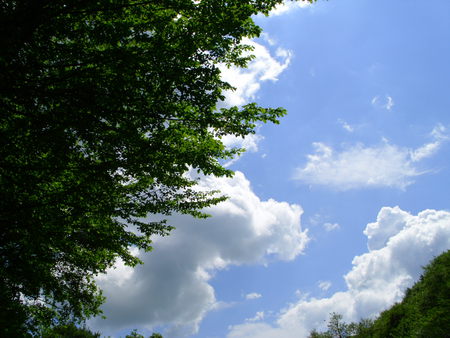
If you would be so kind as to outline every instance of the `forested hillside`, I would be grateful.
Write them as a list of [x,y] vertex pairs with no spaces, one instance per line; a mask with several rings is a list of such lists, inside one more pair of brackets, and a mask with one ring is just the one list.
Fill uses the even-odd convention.
[[354,337],[362,338],[371,337],[375,338],[396,337],[410,337],[443,338],[450,337],[450,249],[437,257],[426,266],[420,279],[414,286],[407,290],[403,300],[384,311],[374,320],[364,319],[357,323],[348,324],[342,321],[342,316],[335,313],[331,314],[327,331],[323,332],[312,331],[309,338]]

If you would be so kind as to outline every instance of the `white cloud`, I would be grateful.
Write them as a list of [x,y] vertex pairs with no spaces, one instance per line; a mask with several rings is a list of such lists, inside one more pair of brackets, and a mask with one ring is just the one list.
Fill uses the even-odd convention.
[[413,162],[417,162],[423,159],[431,156],[435,154],[438,150],[442,142],[438,141],[430,143],[424,145],[419,148],[412,151],[411,152],[411,159]]
[[387,110],[391,110],[394,105],[394,102],[392,97],[390,96],[386,96],[386,102],[384,106]]
[[[234,91],[227,91],[225,94],[225,101],[221,104],[224,106],[239,106],[247,103],[254,99],[261,86],[261,82],[268,81],[277,81],[279,76],[290,64],[292,53],[284,48],[277,48],[274,57],[270,52],[268,48],[263,45],[249,39],[245,39],[243,43],[251,46],[255,49],[249,53],[256,57],[248,64],[248,68],[244,69],[235,67],[228,68],[224,65],[220,66],[222,79],[236,88]],[[275,41],[269,40],[269,44]]]
[[447,133],[447,129],[442,125],[438,124],[432,131],[430,135],[434,140],[434,141],[426,144],[416,149],[411,152],[411,157],[412,161],[417,162],[425,158],[429,157],[433,155],[437,152],[444,142],[450,138]]
[[[247,323],[239,325],[235,325],[230,328],[231,329],[227,337],[230,338],[272,338],[289,337],[293,337],[292,334],[287,331],[285,331],[281,328],[274,328],[269,324],[262,322],[256,323]],[[299,336],[295,336],[298,338]]]
[[[243,44],[251,45],[255,49],[248,53],[255,56],[246,69],[234,67],[229,68],[224,65],[219,66],[221,73],[222,80],[231,84],[236,89],[224,92],[225,100],[217,105],[221,107],[241,106],[248,103],[254,99],[261,87],[261,83],[267,81],[277,81],[279,76],[290,64],[292,53],[285,49],[278,47],[273,56],[266,46],[249,39],[244,39]],[[254,152],[258,152],[258,144],[264,137],[258,134],[250,134],[243,138],[232,135],[227,135],[221,138],[226,147],[233,147],[244,148],[248,151]],[[262,38],[271,46],[275,46],[276,42],[267,33],[263,33]],[[235,157],[234,159],[227,162],[224,167],[228,167],[235,163],[241,157]]]
[[[107,282],[112,285],[116,285],[121,288],[128,281],[129,281],[133,274],[133,268],[125,265],[122,260],[118,260],[113,268],[108,270],[108,274],[104,274],[97,276],[97,281],[102,282]],[[134,256],[138,256],[139,250],[132,247],[131,252]]]
[[324,217],[324,216],[318,213],[314,214],[315,215],[310,216],[308,220],[310,224],[316,226],[320,224],[323,221]]
[[405,219],[409,218],[409,214],[397,207],[393,208],[385,208],[381,209],[377,217],[377,221],[369,224],[365,227],[364,233],[368,239],[368,245],[369,250],[375,250],[383,248],[387,243],[390,238],[401,231],[404,227]]
[[276,16],[285,14],[299,8],[303,8],[311,6],[311,3],[307,1],[301,0],[299,1],[286,1],[281,4],[278,4],[269,14],[269,16]]
[[256,152],[258,151],[258,145],[260,141],[264,139],[264,137],[258,134],[250,134],[244,138],[235,136],[233,135],[226,135],[222,137],[222,141],[226,147],[233,148],[237,147],[240,148],[245,148],[247,151]]
[[296,303],[291,305],[279,315],[276,327],[263,322],[252,324],[246,323],[231,327],[229,337],[249,338],[306,337],[313,328],[324,328],[324,324],[331,312],[341,313],[346,321],[356,321],[362,318],[372,317],[402,299],[405,290],[417,281],[422,271],[422,267],[435,257],[450,248],[450,213],[446,211],[428,210],[422,211],[416,216],[402,210],[398,207],[385,207],[380,210],[376,222],[368,224],[364,233],[368,236],[368,252],[353,259],[353,268],[345,277],[347,291],[338,292],[327,298],[302,298]]
[[[274,260],[292,260],[304,250],[308,240],[307,231],[302,231],[300,224],[300,217],[302,213],[300,206],[272,200],[262,201],[253,193],[249,182],[242,173],[237,172],[232,179],[207,177],[200,182],[200,188],[218,189],[230,197],[228,200],[207,210],[213,217],[205,220],[196,220],[190,217],[178,215],[170,218],[168,222],[177,227],[169,237],[154,239],[154,252],[138,255],[146,263],[136,268],[119,283],[112,274],[98,281],[108,299],[103,308],[108,319],[104,321],[100,319],[91,322],[90,326],[103,332],[109,334],[120,329],[144,328],[151,329],[158,325],[167,325],[171,328],[164,336],[176,337],[191,334],[197,330],[199,324],[207,312],[220,308],[223,304],[216,299],[215,292],[209,281],[215,272],[233,265],[252,264],[266,264]],[[258,297],[256,293],[250,297]]]
[[332,223],[326,222],[328,223],[324,223],[324,225],[323,225],[326,231],[329,232],[335,230],[340,229],[340,225],[337,223]]
[[332,285],[333,284],[329,281],[319,281],[318,283],[318,287],[323,291],[327,291]]
[[[248,152],[257,152],[259,148],[258,147],[259,143],[265,138],[261,135],[256,133],[257,134],[250,134],[244,137],[239,137],[232,135],[226,135],[221,138],[224,145],[228,148],[244,148]],[[224,167],[228,167],[230,166],[240,159],[241,154],[240,156],[237,156],[224,164]]]
[[349,124],[345,121],[341,119],[338,119],[338,123],[342,126],[342,128],[348,132],[354,132],[355,128]]
[[263,40],[264,40],[271,46],[275,46],[276,44],[276,40],[270,35],[266,32],[262,32],[260,36]]
[[372,187],[390,187],[404,189],[414,182],[414,178],[426,172],[417,168],[417,162],[434,154],[448,137],[444,126],[438,125],[431,134],[435,140],[416,149],[401,148],[384,140],[380,145],[369,147],[359,144],[348,146],[339,152],[321,142],[312,143],[316,152],[307,156],[308,161],[304,167],[297,168],[294,175],[295,179],[307,184],[328,186],[338,190],[345,190]]
[[298,168],[293,178],[308,184],[325,185],[340,190],[346,190],[358,188],[387,186],[403,189],[413,183],[413,178],[421,174],[413,165],[410,156],[409,151],[390,144],[385,142],[378,146],[372,147],[366,147],[360,143],[345,149],[340,152],[336,152],[333,148],[322,143],[313,143],[315,150],[315,154],[309,155],[307,164],[302,168]]
[[311,225],[313,226],[317,226],[321,225],[328,232],[335,230],[340,229],[340,225],[337,223],[333,223],[326,221],[329,217],[325,215],[322,215],[317,213],[311,216],[310,216],[308,220]]
[[265,315],[264,311],[260,311],[256,313],[254,317],[246,319],[245,321],[248,322],[253,322],[260,321],[264,319]]
[[250,293],[248,294],[244,297],[248,300],[252,300],[257,299],[262,297],[262,295],[258,293]]
[[386,95],[382,98],[379,97],[381,96],[376,96],[372,98],[371,103],[373,106],[378,107],[385,109],[389,111],[391,110],[395,103],[392,97],[388,95]]

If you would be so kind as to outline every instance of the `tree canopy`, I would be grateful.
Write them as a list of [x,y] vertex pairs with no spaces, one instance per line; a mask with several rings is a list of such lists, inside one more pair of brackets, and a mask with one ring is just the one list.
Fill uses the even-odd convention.
[[262,30],[252,21],[252,14],[266,13],[282,0],[95,0],[29,0],[17,1],[7,0],[0,3],[0,193],[0,270],[1,335],[34,334],[42,327],[81,321],[100,312],[99,307],[104,299],[94,280],[95,275],[102,273],[120,257],[131,267],[140,261],[128,251],[132,246],[145,250],[151,250],[151,235],[168,235],[172,227],[164,222],[142,221],[146,215],[180,213],[203,217],[202,208],[222,201],[225,197],[195,188],[196,179],[186,174],[192,169],[206,175],[228,176],[233,173],[221,165],[220,160],[235,156],[241,149],[227,149],[220,139],[225,135],[244,136],[255,132],[256,122],[277,122],[284,113],[283,108],[263,108],[254,103],[241,107],[217,108],[217,103],[224,99],[224,91],[233,88],[221,80],[219,65],[245,67],[252,57],[243,52],[251,49],[241,43],[244,37],[257,37]]

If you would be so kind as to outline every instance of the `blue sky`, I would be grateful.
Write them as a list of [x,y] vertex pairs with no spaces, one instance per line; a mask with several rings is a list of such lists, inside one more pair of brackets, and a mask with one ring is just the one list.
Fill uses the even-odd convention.
[[247,70],[224,70],[223,76],[238,88],[227,95],[226,106],[256,101],[263,106],[283,106],[289,111],[278,126],[262,125],[255,136],[242,140],[229,137],[223,141],[230,145],[244,145],[249,151],[228,166],[237,172],[233,179],[204,178],[202,187],[220,189],[230,196],[230,200],[208,211],[214,216],[204,222],[176,215],[170,220],[178,227],[170,237],[155,240],[154,251],[148,255],[139,254],[146,264],[134,270],[121,266],[98,279],[108,300],[103,308],[109,319],[90,321],[90,326],[116,338],[136,328],[143,332],[159,331],[167,337],[305,337],[312,328],[320,328],[331,312],[341,312],[347,321],[373,316],[402,298],[404,290],[413,284],[428,261],[450,247],[449,163],[450,145],[450,2],[446,0],[424,1],[320,0],[310,7],[292,3],[280,8],[269,17],[256,17],[255,21],[264,28],[264,36],[251,42],[256,57]]

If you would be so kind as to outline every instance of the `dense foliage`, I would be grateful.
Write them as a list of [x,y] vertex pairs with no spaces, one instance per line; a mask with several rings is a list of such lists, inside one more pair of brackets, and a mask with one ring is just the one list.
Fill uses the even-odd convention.
[[195,188],[195,180],[186,175],[192,167],[204,174],[222,176],[233,174],[221,166],[219,160],[237,155],[240,149],[226,149],[220,140],[223,135],[244,136],[254,132],[257,121],[277,123],[285,110],[259,107],[255,104],[216,110],[216,104],[224,99],[223,91],[232,88],[220,79],[219,63],[243,67],[251,58],[242,54],[248,47],[241,45],[242,38],[259,36],[260,30],[250,17],[257,13],[267,13],[279,0],[157,0],[149,1],[127,0],[21,0],[7,0],[0,3],[0,218],[1,225],[0,244],[0,336],[36,333],[42,327],[82,321],[87,317],[98,314],[103,299],[93,279],[96,274],[104,272],[119,257],[131,266],[140,262],[128,251],[131,246],[150,251],[152,235],[167,235],[171,229],[169,224],[141,220],[148,214],[184,213],[202,217],[201,208],[222,201],[223,197]]
[[375,322],[373,326],[374,337],[450,337],[450,250],[435,258],[428,266],[424,267],[424,273],[419,280],[412,288],[408,289],[404,298],[401,303],[396,304],[391,308],[383,312]]
[[[101,334],[98,332],[92,332],[88,327],[76,326],[73,322],[68,324],[64,324],[42,330],[40,334],[42,338],[100,338]],[[141,334],[135,329],[125,336],[125,338],[147,338]],[[149,338],[164,338],[161,334],[157,333],[153,333]]]
[[60,325],[56,327],[48,328],[42,330],[41,335],[42,338],[69,338],[67,337],[74,338],[99,338],[102,336],[97,332],[93,332],[89,329],[85,327],[78,327],[72,323],[68,324]]
[[402,302],[393,305],[390,309],[383,311],[375,321],[365,319],[357,323],[346,324],[342,319],[341,315],[333,313],[330,318],[327,331],[321,333],[314,330],[310,333],[310,338],[342,338],[346,337],[369,338],[403,337],[420,338],[446,338],[450,336],[450,249],[436,258],[424,268],[424,272],[420,279],[412,288],[408,289]]

